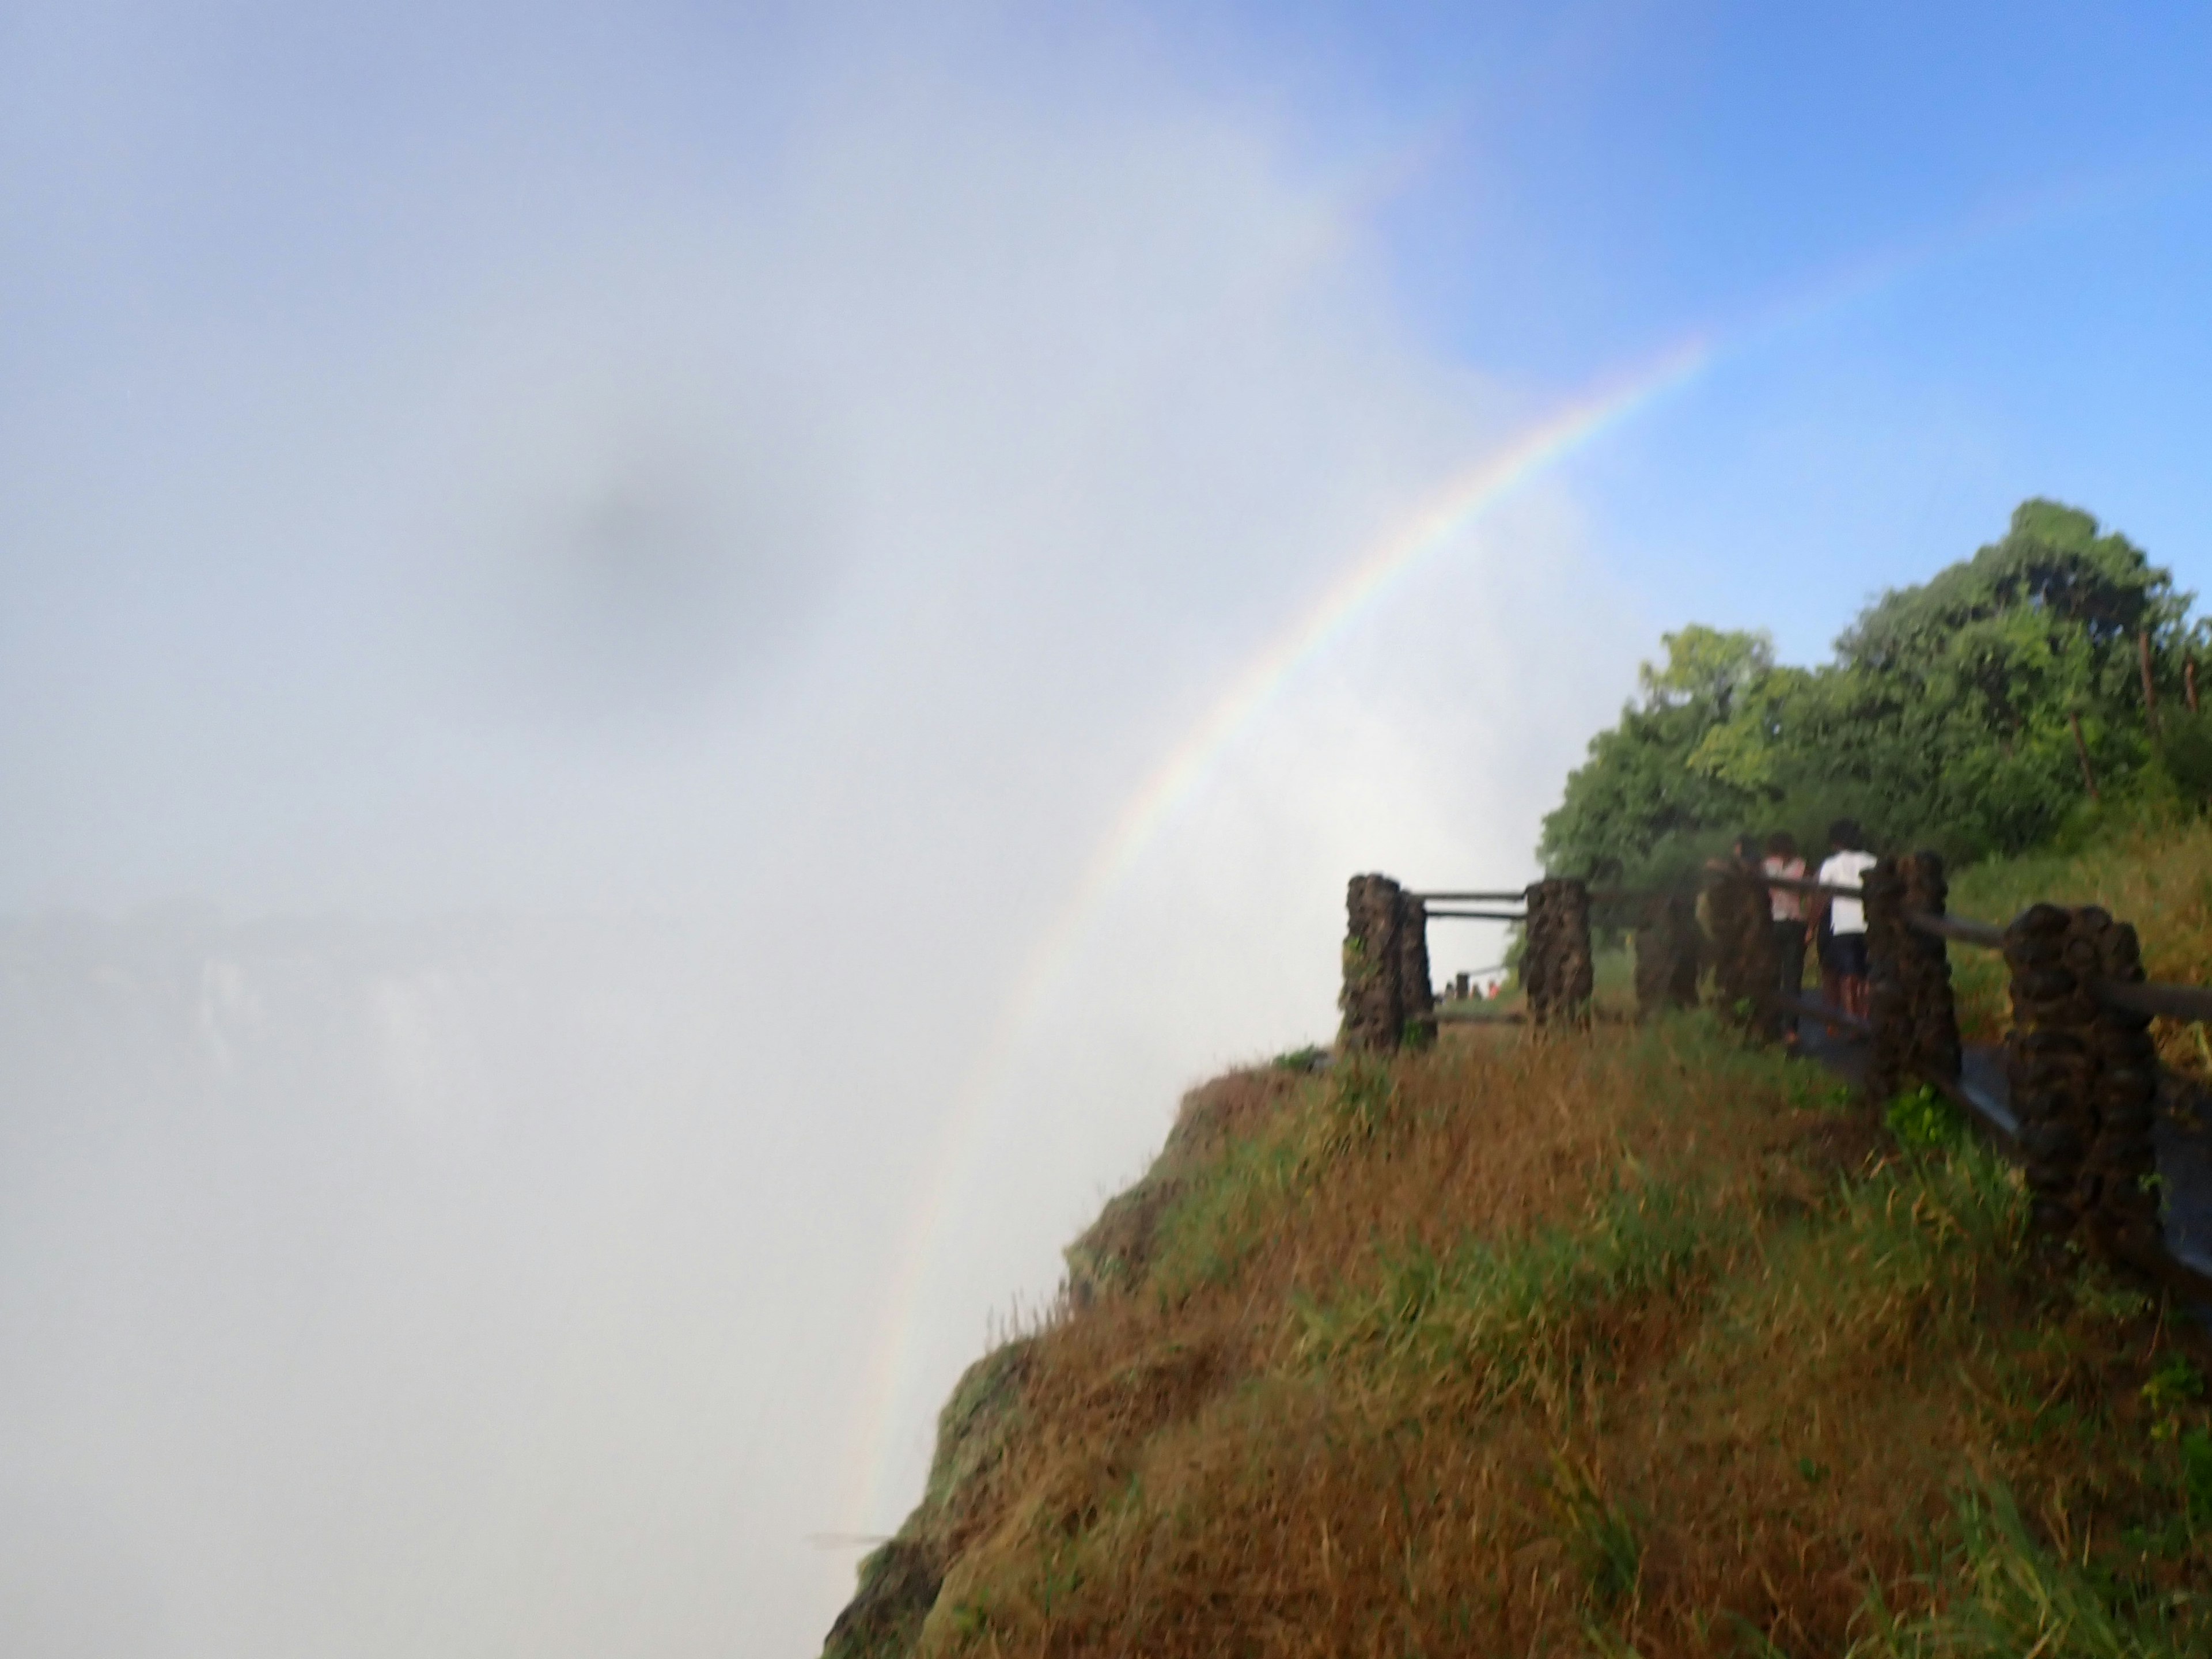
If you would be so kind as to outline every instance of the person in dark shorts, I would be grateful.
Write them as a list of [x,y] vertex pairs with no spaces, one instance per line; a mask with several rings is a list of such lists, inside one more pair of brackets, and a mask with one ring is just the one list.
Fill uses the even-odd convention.
[[[1837,1006],[1863,1021],[1869,1014],[1869,969],[1863,907],[1858,897],[1824,893],[1816,896],[1818,913],[1827,920],[1832,934],[1828,963],[1837,975]],[[1855,820],[1838,819],[1829,827],[1830,855],[1820,866],[1817,878],[1823,885],[1848,889],[1855,895],[1865,872],[1876,862],[1875,856],[1863,848],[1863,836]]]

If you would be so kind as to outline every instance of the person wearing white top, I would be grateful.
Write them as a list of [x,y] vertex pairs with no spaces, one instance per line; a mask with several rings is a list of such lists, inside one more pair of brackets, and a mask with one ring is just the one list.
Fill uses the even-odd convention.
[[[1829,918],[1832,966],[1839,981],[1838,1000],[1844,1011],[1863,1020],[1869,1015],[1869,969],[1863,907],[1860,898],[1823,893],[1816,897],[1815,921],[1823,909]],[[1878,860],[1861,845],[1863,838],[1856,820],[1839,819],[1829,827],[1831,855],[1821,864],[1816,879],[1824,885],[1858,890],[1865,872]]]

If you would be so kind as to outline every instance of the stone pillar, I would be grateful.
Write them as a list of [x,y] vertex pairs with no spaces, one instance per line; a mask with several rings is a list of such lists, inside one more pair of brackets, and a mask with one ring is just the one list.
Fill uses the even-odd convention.
[[1548,902],[1545,883],[1532,884],[1524,892],[1524,919],[1518,969],[1528,1018],[1533,1025],[1544,1024],[1551,1005],[1553,971],[1549,957],[1554,939],[1546,908]]
[[1400,909],[1398,884],[1383,876],[1371,874],[1352,877],[1347,889],[1347,931],[1342,951],[1340,1046],[1350,1052],[1391,1052],[1398,1046],[1404,1022],[1397,985],[1400,957],[1398,924]]
[[1522,972],[1531,1022],[1540,1026],[1586,1024],[1595,982],[1587,890],[1583,883],[1571,879],[1546,879],[1527,889],[1527,917]]
[[[1911,1060],[1917,1076],[1940,1084],[1956,1084],[1961,1074],[1962,1045],[1957,1022],[1948,945],[1942,938],[1906,927],[1898,965],[1912,1015]],[[1939,917],[1948,914],[1948,883],[1941,855],[1926,849],[1902,861],[1905,910]]]
[[2148,1017],[2105,1007],[2090,989],[2097,979],[2139,983],[2143,976],[2135,931],[2094,906],[2073,910],[2037,904],[2008,929],[2005,953],[2012,975],[2014,1022],[2008,1052],[2014,1109],[2021,1121],[2037,1228],[2055,1236],[2081,1228],[2091,1247],[2108,1255],[2145,1256],[2159,1247],[2156,1194],[2143,1185],[2155,1166],[2150,1131],[2158,1086],[2156,1051],[2148,1032]]
[[1917,1082],[1912,1052],[1913,1014],[1904,965],[1909,945],[1905,920],[1906,882],[1897,859],[1882,858],[1861,876],[1869,966],[1869,1012],[1872,1029],[1866,1091],[1876,1102],[1887,1102],[1911,1088]]
[[1955,1084],[1960,1075],[1961,1056],[1947,948],[1942,938],[1918,932],[1906,920],[1912,911],[1942,916],[1948,902],[1948,887],[1939,854],[1923,852],[1905,858],[1881,860],[1863,878],[1869,961],[1872,1047],[1868,1087],[1877,1100],[1887,1100],[1923,1083]]
[[[2093,1243],[2107,1254],[2141,1260],[2157,1255],[2161,1246],[2157,1194],[2145,1184],[2157,1167],[2151,1130],[2159,1089],[2159,1059],[2148,1029],[2150,1016],[2113,1009],[2099,1003],[2090,1036],[2097,1079],[2093,1102],[2094,1130],[2085,1162],[2084,1176]],[[2144,980],[2138,939],[2132,926],[2114,921],[2100,909],[2076,912],[2077,934],[2096,945],[2095,978],[2135,985]],[[2069,939],[2069,963],[2075,953]]]
[[1398,893],[1397,939],[1401,1042],[1425,1047],[1435,1042],[1437,1028],[1431,963],[1427,949],[1425,905],[1422,900],[1401,890]]
[[1595,988],[1595,966],[1590,921],[1590,908],[1586,884],[1579,880],[1565,881],[1559,905],[1563,945],[1560,984],[1571,1017],[1586,1025],[1590,1017]]
[[1718,874],[1709,890],[1708,912],[1715,939],[1717,1000],[1723,1016],[1737,1021],[1755,1037],[1770,1038],[1780,1036],[1781,1021],[1771,1000],[1779,984],[1767,890],[1753,872],[1730,868]]
[[2096,1009],[2065,961],[2075,918],[2069,910],[2039,903],[2022,913],[2007,929],[2003,951],[2010,976],[2012,1026],[2008,1040],[2007,1062],[2013,1110],[2019,1122],[2033,1201],[2032,1221],[2039,1231],[2057,1237],[2071,1233],[2080,1218],[2079,1188],[2094,1126],[2087,1117],[2095,1065],[2087,1041]]
[[1347,931],[1342,951],[1343,980],[1340,1045],[1348,1051],[1389,1053],[1407,1042],[1425,1043],[1436,1035],[1435,1005],[1425,943],[1425,906],[1387,877],[1371,874],[1352,878],[1347,889]]

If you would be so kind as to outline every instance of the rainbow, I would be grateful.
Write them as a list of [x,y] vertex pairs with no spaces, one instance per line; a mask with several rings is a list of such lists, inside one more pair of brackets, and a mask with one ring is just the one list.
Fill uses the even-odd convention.
[[1554,412],[1456,477],[1346,568],[1305,610],[1272,637],[1131,798],[1098,845],[1064,904],[1034,945],[1021,975],[961,1087],[921,1186],[924,1200],[910,1228],[890,1291],[890,1322],[870,1376],[854,1500],[856,1532],[881,1521],[892,1465],[890,1431],[915,1381],[910,1373],[922,1277],[957,1196],[957,1174],[968,1163],[990,1103],[1003,1086],[1019,1039],[1062,975],[1103,902],[1201,784],[1226,748],[1273,702],[1298,672],[1377,605],[1411,571],[1457,543],[1480,519],[1523,486],[1622,422],[1692,381],[1711,359],[1712,348],[1703,337],[1688,340],[1640,369]]
[[[889,1435],[915,1381],[911,1372],[921,1276],[933,1254],[990,1103],[1004,1085],[1018,1041],[1060,979],[1102,903],[1200,784],[1227,747],[1265,709],[1300,669],[1365,615],[1411,570],[1453,545],[1480,518],[1525,484],[1698,377],[1722,352],[1714,337],[1699,335],[1555,412],[1470,466],[1347,567],[1308,608],[1273,636],[1130,799],[1096,849],[1063,906],[1038,939],[991,1032],[963,1082],[921,1188],[924,1196],[909,1230],[890,1294],[890,1315],[868,1381],[849,1496],[865,1525],[882,1516],[892,1468]],[[1844,265],[1727,331],[1726,355],[1735,357],[1804,323],[1893,287],[1907,276],[2014,233],[2132,198],[2142,201],[2203,185],[2208,168],[2196,161],[2182,167],[2083,177],[1992,204],[1951,228]]]

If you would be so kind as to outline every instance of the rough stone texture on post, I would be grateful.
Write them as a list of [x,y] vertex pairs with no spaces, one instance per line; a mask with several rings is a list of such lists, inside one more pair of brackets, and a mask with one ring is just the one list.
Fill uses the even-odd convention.
[[2136,933],[2094,906],[2071,910],[2041,903],[2022,914],[2008,930],[2004,951],[2012,978],[2014,1026],[2008,1047],[2014,1109],[2021,1123],[2034,1224],[2044,1232],[2061,1236],[2080,1228],[2093,1248],[2108,1255],[2143,1257],[2160,1244],[2156,1194],[2145,1185],[2155,1165],[2150,1132],[2158,1085],[2157,1060],[2147,1017],[2103,1006],[2091,988],[2098,979],[2138,983],[2142,976]]
[[1347,890],[1347,931],[1343,946],[1340,1046],[1351,1052],[1390,1052],[1399,1047],[1404,1019],[1397,986],[1400,957],[1398,931],[1401,909],[1399,884],[1382,876],[1371,874],[1352,877]]
[[1881,858],[1861,877],[1861,888],[1869,965],[1869,1011],[1872,1029],[1866,1089],[1876,1101],[1887,1101],[1911,1087],[1916,1079],[1913,1048],[1913,1015],[1905,957],[1910,947],[1905,918],[1906,883],[1899,859]]
[[1348,1051],[1388,1053],[1408,1041],[1425,1043],[1436,1032],[1435,1006],[1426,945],[1425,906],[1388,877],[1370,874],[1352,878],[1347,890],[1347,932],[1343,948],[1340,1045]]
[[1437,1034],[1436,1006],[1426,939],[1426,907],[1420,898],[1400,890],[1397,928],[1397,970],[1401,1042],[1423,1046],[1433,1042]]
[[[1951,994],[1951,952],[1936,933],[1924,933],[1908,921],[1911,915],[1943,915],[1951,902],[1951,886],[1942,873],[1942,854],[1917,852],[1898,861],[1898,879],[1902,883],[1896,939],[1891,950],[1891,969],[1903,995],[1905,1075],[1918,1082],[1956,1084],[1959,1072],[1958,1004]],[[1874,909],[1867,910],[1867,948],[1878,963],[1873,937]],[[1875,1009],[1875,1055],[1881,1055],[1881,1009]]]
[[1572,1025],[1587,1022],[1594,984],[1588,890],[1583,883],[1571,879],[1546,879],[1528,888],[1522,973],[1530,1019],[1537,1026]]
[[1778,988],[1778,965],[1775,957],[1768,890],[1753,872],[1730,868],[1718,874],[1709,890],[1708,914],[1715,940],[1716,994],[1721,1013],[1739,1022],[1752,1035],[1763,1037],[1779,1036],[1782,1024],[1771,1000]]
[[2013,1110],[2019,1120],[2034,1227],[2049,1236],[2070,1233],[2080,1218],[2077,1188],[2094,1126],[2087,1120],[2094,1065],[2087,1039],[2095,1009],[2065,961],[2074,918],[2071,911],[2039,903],[2022,913],[2007,929],[2003,949],[2010,978],[2012,1028],[2008,1039],[2007,1062]]
[[[2161,1244],[2157,1195],[2149,1182],[2157,1164],[2151,1132],[2159,1089],[2159,1060],[2148,1029],[2150,1017],[2106,1006],[2099,1002],[2092,1030],[2092,1052],[2096,1063],[2096,1084],[2092,1103],[2095,1127],[2083,1170],[2084,1198],[2094,1244],[2108,1254],[2142,1260],[2158,1253]],[[2114,921],[2100,909],[2076,911],[2076,931],[2084,945],[2094,940],[2094,977],[2121,983],[2141,983],[2144,977],[2137,937],[2132,926]]]
[[1694,897],[1686,893],[1656,894],[1644,901],[1634,934],[1635,973],[1638,1018],[1647,1020],[1667,1008],[1685,1009],[1696,1006],[1703,940],[1697,922]]

